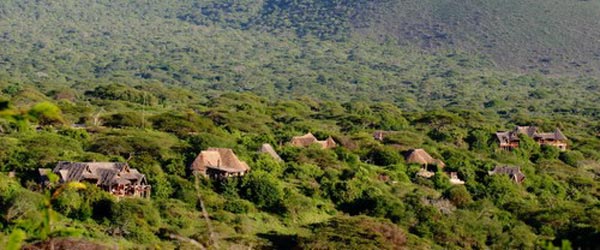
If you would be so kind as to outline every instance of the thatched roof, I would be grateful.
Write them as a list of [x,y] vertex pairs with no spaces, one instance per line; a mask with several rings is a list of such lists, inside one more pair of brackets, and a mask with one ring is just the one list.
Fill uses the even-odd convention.
[[514,131],[519,134],[524,134],[530,137],[535,137],[533,136],[537,133],[538,129],[536,126],[517,126]]
[[415,149],[410,152],[406,158],[407,163],[414,163],[424,165],[436,165],[439,167],[444,167],[445,165],[442,161],[434,158],[430,155],[423,149]]
[[330,135],[325,141],[316,141],[323,147],[321,148],[328,149],[333,148],[337,146],[337,144]]
[[269,155],[276,160],[281,162],[283,161],[282,158],[281,158],[270,144],[263,144],[259,150],[259,152],[268,154]]
[[[107,186],[111,186],[117,184],[133,184],[140,185],[146,183],[145,175],[141,174],[135,169],[130,169],[127,163],[101,162],[59,162],[52,172],[59,176],[61,183],[75,181],[79,182],[84,181],[95,183],[96,185]],[[40,175],[44,176],[46,174],[43,169],[40,169]]]
[[520,140],[518,136],[518,134],[513,131],[508,131],[504,132],[497,132],[496,135],[497,139],[502,143],[518,142]]
[[534,138],[540,138],[538,139],[548,140],[565,141],[567,140],[566,136],[563,134],[561,130],[557,128],[554,132],[546,133],[537,133]]
[[327,139],[323,141],[320,141],[310,132],[306,134],[302,136],[297,136],[293,137],[290,143],[292,146],[301,147],[306,147],[314,143],[321,144],[322,148],[326,149],[333,148],[337,146],[337,144],[330,135]]
[[206,170],[210,168],[215,169],[226,172],[233,173],[245,172],[250,170],[250,167],[244,162],[239,160],[232,150],[227,148],[210,148],[203,151],[198,155],[193,163],[192,162],[191,168],[193,171],[197,171],[201,173],[206,175]]
[[318,141],[316,137],[311,133],[310,132],[302,136],[294,136],[290,142],[291,145],[301,147],[305,147],[317,142]]
[[525,178],[525,176],[521,171],[519,167],[503,166],[496,166],[493,171],[489,171],[488,173],[489,175],[500,174],[504,174],[509,175],[510,178],[514,181],[518,183],[522,183]]
[[545,141],[551,140],[552,141],[566,141],[567,137],[563,134],[561,130],[557,128],[554,132],[546,133],[542,132],[538,132],[538,128],[534,126],[517,126],[513,131],[499,132],[495,133],[498,139],[501,143],[519,142],[519,134],[523,134],[539,142],[540,140]]

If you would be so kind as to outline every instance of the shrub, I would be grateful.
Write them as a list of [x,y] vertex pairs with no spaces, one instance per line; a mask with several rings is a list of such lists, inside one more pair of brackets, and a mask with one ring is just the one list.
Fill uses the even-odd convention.
[[144,121],[142,117],[139,113],[135,112],[125,112],[113,114],[103,118],[104,122],[104,125],[115,128],[136,127],[140,127],[144,126],[147,121]]
[[158,240],[154,234],[157,232],[161,222],[160,214],[156,207],[154,207],[150,201],[142,199],[124,199],[110,206],[111,220],[112,224],[118,228],[123,232],[125,237],[135,242],[147,244]]
[[584,160],[584,157],[582,153],[578,151],[564,151],[566,152],[561,152],[559,158],[560,160],[569,165],[574,167],[578,167],[580,161]]
[[65,123],[65,121],[62,116],[62,112],[59,107],[52,103],[48,102],[43,102],[35,105],[28,111],[28,115],[35,121],[36,121],[41,125],[61,125]]
[[375,165],[383,166],[387,166],[403,162],[403,157],[397,152],[399,151],[392,148],[386,147],[379,147],[371,150],[368,156],[372,160]]
[[299,239],[299,247],[302,249],[362,249],[366,250],[375,249],[403,249],[407,242],[406,233],[389,221],[375,219],[364,216],[353,217],[342,216],[335,217],[326,222],[311,225],[312,233],[310,237]]
[[226,201],[225,201],[223,209],[230,212],[238,214],[244,214],[252,210],[253,206],[252,203],[249,202],[245,200],[237,198],[231,198]]
[[257,207],[274,212],[284,212],[279,209],[281,209],[283,195],[283,191],[281,185],[274,177],[267,173],[262,171],[253,171],[244,178],[241,189],[241,193],[242,197],[253,202]]
[[455,185],[457,186],[453,186],[446,190],[444,194],[444,196],[448,199],[456,206],[460,208],[464,207],[470,203],[472,202],[472,198],[470,194],[467,190],[463,185]]
[[67,187],[63,189],[53,202],[53,206],[55,210],[69,217],[74,218],[78,217],[81,207],[84,202],[77,189]]

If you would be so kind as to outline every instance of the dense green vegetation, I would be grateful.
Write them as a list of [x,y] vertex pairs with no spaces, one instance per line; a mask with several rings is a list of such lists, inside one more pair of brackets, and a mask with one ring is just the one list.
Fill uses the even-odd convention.
[[[2,222],[5,233],[24,232],[28,241],[68,235],[132,247],[138,244],[171,248],[188,244],[167,237],[172,233],[220,248],[250,245],[259,248],[275,248],[338,249],[342,244],[356,249],[415,248],[430,246],[445,248],[527,248],[560,245],[565,241],[579,247],[593,247],[599,234],[598,219],[600,190],[597,183],[600,139],[596,137],[598,123],[584,115],[537,116],[525,111],[507,115],[500,111],[455,109],[418,112],[405,112],[392,104],[381,102],[353,102],[341,103],[307,98],[271,101],[251,94],[228,93],[203,101],[191,101],[174,108],[155,103],[140,104],[135,99],[117,100],[111,95],[83,95],[71,101],[65,99],[42,101],[27,108],[18,108],[11,103],[22,99],[23,91],[4,96],[8,102],[2,112],[2,129],[0,163],[3,171],[19,171],[16,181],[3,176],[1,197],[5,215]],[[58,160],[88,161],[123,160],[130,157],[131,166],[145,173],[154,189],[151,200],[125,199],[120,201],[90,185],[82,189],[67,188],[50,200],[37,190],[35,170],[39,167],[53,167]],[[221,183],[202,180],[197,190],[188,167],[199,151],[208,147],[230,147],[253,168],[250,176]],[[499,151],[492,136],[494,131],[509,128],[514,124],[534,124],[544,128],[560,127],[571,139],[572,149],[561,154],[554,148],[540,147],[523,137],[522,147],[512,152]],[[415,176],[419,167],[405,163],[402,152],[420,146],[447,163],[446,171],[457,171],[466,182],[466,186],[452,186],[442,171],[430,180]],[[290,138],[310,130],[322,139],[331,134],[342,145],[334,150],[323,150],[317,147],[301,149],[285,145]],[[521,186],[504,176],[488,176],[487,172],[500,164],[519,165],[528,178]],[[286,163],[280,163],[256,151],[262,143],[274,144]],[[203,197],[216,237],[210,241],[208,228],[201,214],[198,197]],[[400,131],[382,142],[374,141],[370,132],[380,128]],[[46,224],[38,219],[41,213],[51,213],[52,231],[42,233]],[[73,121],[86,121],[87,129],[70,128]],[[104,122],[102,127],[93,126],[93,116]],[[52,210],[40,209],[44,202],[50,202]],[[28,95],[45,96],[30,89]],[[35,131],[34,124],[47,125]],[[157,96],[161,93],[148,91],[148,95]]]
[[[395,83],[410,79],[406,77],[419,68],[424,58],[416,57],[415,52],[441,53],[463,51],[486,56],[492,64],[507,69],[556,75],[561,73],[598,75],[600,48],[597,42],[600,7],[599,1],[522,1],[512,0],[505,2],[468,0],[457,3],[446,0],[411,1],[271,0],[252,1],[242,0],[213,0],[123,1],[118,3],[102,0],[22,1],[8,0],[0,3],[0,24],[3,28],[0,38],[0,73],[18,78],[57,83],[87,82],[91,80],[111,78],[133,78],[199,86],[203,89],[254,89],[265,84],[284,90],[301,78],[329,85],[345,82],[382,84],[391,82],[390,76],[404,75]],[[360,68],[362,73],[337,79],[323,73]],[[366,73],[365,69],[375,67],[374,74]],[[265,77],[272,74],[279,77]],[[462,62],[471,65],[475,62]]]
[[[600,234],[600,128],[599,85],[594,67],[598,66],[597,29],[598,1],[461,1],[346,1],[332,0],[194,1],[180,0],[158,1],[23,1],[9,0],[0,2],[0,173],[0,243],[14,250],[21,245],[69,236],[109,247],[137,248],[188,249],[200,244],[210,249],[530,249],[595,248]],[[57,161],[125,161],[146,175],[152,187],[152,198],[118,200],[94,186],[76,184],[42,190],[37,183],[37,168],[54,166]],[[229,147],[253,169],[245,178],[219,182],[194,178],[188,168],[198,153],[208,147]],[[563,152],[539,145],[525,137],[520,148],[509,153],[498,149],[493,133],[519,125],[536,125],[546,132],[558,127],[569,138],[570,150]],[[421,167],[406,163],[402,154],[412,148],[423,148],[448,165],[429,180],[415,175]],[[341,145],[335,149],[295,148],[285,144],[292,138],[310,131],[322,140],[331,135]],[[527,176],[520,186],[503,175],[487,175],[497,165],[518,165]],[[263,143],[271,143],[285,161],[281,163],[257,151]],[[443,171],[455,171],[467,184],[453,187]],[[371,133],[378,129],[398,131],[381,142],[374,140]],[[555,75],[561,72],[574,73],[587,72],[585,76]],[[210,221],[203,217],[202,204],[206,207]],[[528,66],[526,74],[512,69]],[[16,179],[3,174],[16,170]]]

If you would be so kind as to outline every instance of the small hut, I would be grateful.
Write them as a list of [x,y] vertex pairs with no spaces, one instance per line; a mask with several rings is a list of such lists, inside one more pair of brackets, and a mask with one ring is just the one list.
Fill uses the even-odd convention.
[[259,152],[267,154],[276,160],[280,162],[283,162],[282,158],[281,158],[270,144],[263,144],[259,150]]
[[510,179],[514,181],[518,184],[520,184],[524,181],[525,177],[525,176],[521,171],[519,167],[503,166],[496,166],[493,171],[489,171],[488,173],[489,175],[500,174],[508,175]]
[[432,177],[435,173],[429,169],[429,166],[436,166],[439,168],[445,167],[445,164],[440,160],[434,158],[430,155],[423,149],[416,149],[409,151],[406,158],[406,162],[409,163],[418,164],[422,166],[422,169],[416,174],[423,177],[428,178]]
[[445,164],[440,160],[434,158],[430,155],[423,149],[415,149],[410,151],[409,151],[408,155],[406,158],[407,163],[414,163],[422,165],[435,165],[441,168],[445,167]]
[[232,150],[227,148],[209,148],[209,149],[202,151],[195,159],[191,166],[192,171],[197,172],[212,179],[216,179],[219,180],[231,177],[239,177],[244,175],[249,172],[250,168],[245,162],[239,160]]
[[337,144],[330,135],[327,139],[323,141],[320,141],[310,132],[302,136],[294,136],[290,142],[291,145],[297,147],[306,147],[312,144],[319,144],[324,149],[329,149],[334,148],[338,145]]

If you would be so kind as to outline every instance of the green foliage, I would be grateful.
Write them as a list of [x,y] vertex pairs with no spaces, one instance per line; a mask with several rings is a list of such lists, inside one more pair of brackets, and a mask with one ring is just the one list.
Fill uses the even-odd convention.
[[125,113],[121,113],[113,114],[109,116],[103,118],[105,127],[106,126],[117,128],[134,127],[141,127],[145,126],[145,121],[141,114],[134,112],[127,112]]
[[369,152],[369,156],[368,157],[372,160],[373,164],[381,166],[386,166],[396,164],[404,161],[402,157],[398,151],[392,148],[386,147],[380,147],[378,148],[374,148]]
[[467,190],[463,185],[455,185],[446,190],[444,194],[446,198],[450,200],[454,205],[460,208],[463,207],[467,206],[468,204],[472,202],[472,198],[470,194]]
[[257,207],[278,213],[285,213],[281,210],[282,208],[283,190],[278,180],[266,172],[260,171],[254,171],[244,178],[240,191],[242,197],[253,202]]
[[184,113],[176,113],[170,112],[152,116],[149,120],[152,124],[155,129],[166,132],[173,133],[179,136],[185,136],[203,131],[213,131],[216,129],[213,124],[212,120],[207,119],[200,116],[196,114],[191,112]]
[[471,150],[475,150],[486,151],[490,149],[490,144],[492,144],[492,137],[490,131],[483,130],[477,129],[479,130],[474,130],[470,132],[466,140],[469,144]]
[[[520,1],[497,2],[391,1],[237,0],[215,1],[66,1],[42,2],[8,0],[0,2],[0,17],[6,29],[0,37],[0,171],[17,171],[17,179],[0,176],[0,235],[25,233],[27,242],[49,237],[76,235],[124,248],[183,248],[198,242],[213,248],[308,249],[531,249],[541,242],[572,242],[572,248],[594,248],[599,235],[598,183],[594,179],[598,171],[598,79],[587,77],[598,73],[592,47],[598,32],[580,28],[598,19],[597,5],[589,1]],[[65,190],[52,201],[51,211],[42,196],[21,186],[37,191],[36,168],[53,168],[58,160],[97,161],[126,161],[147,176],[153,195],[149,200],[117,199],[91,184],[84,190]],[[210,147],[229,147],[252,168],[251,173],[234,181],[219,182],[204,180],[196,191],[188,167],[200,151]],[[559,126],[569,138],[571,151],[561,152],[523,137],[519,148],[511,152],[500,150],[493,132],[518,125],[538,125],[546,132]],[[406,166],[400,153],[412,148],[424,148],[467,182],[465,186],[451,186],[442,171],[429,179],[415,176],[420,166]],[[309,131],[323,139],[331,134],[340,146],[330,151],[314,145],[304,149],[284,145],[293,137]],[[504,164],[520,166],[527,177],[520,186],[504,175],[489,176],[487,171]],[[255,151],[265,142],[273,145],[286,162],[279,162]],[[373,130],[391,130],[382,143],[372,140]],[[201,198],[212,225],[202,219]],[[586,72],[574,78],[559,72]],[[507,13],[506,18],[490,18],[492,13]],[[51,175],[53,188],[60,186],[55,175]],[[523,72],[551,73],[551,77]],[[514,66],[519,72],[503,71]],[[76,123],[87,127],[68,128]]]
[[[594,148],[595,138],[575,132],[580,121],[572,122],[566,117],[555,118],[565,123],[565,134],[573,135],[572,151],[560,152],[554,147],[540,146],[529,138],[523,138],[521,147],[511,152],[498,150],[493,136],[496,114],[455,109],[425,112],[400,112],[386,104],[363,102],[340,104],[333,101],[321,102],[310,99],[271,101],[248,94],[228,94],[201,104],[191,104],[176,110],[167,102],[148,110],[148,126],[144,129],[134,124],[111,127],[45,129],[41,131],[11,132],[0,138],[0,160],[5,171],[18,170],[26,185],[35,188],[33,171],[41,165],[52,168],[58,160],[128,161],[129,165],[145,174],[152,187],[151,200],[117,199],[91,184],[84,190],[65,189],[52,203],[52,212],[45,215],[40,197],[23,189],[16,181],[0,182],[0,205],[7,208],[7,216],[1,220],[6,233],[20,228],[32,239],[62,235],[79,235],[95,238],[106,237],[106,232],[123,235],[122,241],[145,246],[165,244],[167,235],[172,233],[204,243],[210,242],[208,230],[202,217],[198,194],[188,176],[188,167],[200,151],[210,147],[228,147],[251,166],[251,172],[242,178],[219,182],[205,180],[199,189],[215,230],[224,235],[255,241],[270,230],[290,233],[298,240],[288,243],[303,246],[340,247],[314,234],[327,232],[301,228],[314,223],[322,225],[333,215],[345,213],[355,218],[382,218],[397,223],[406,233],[409,246],[434,245],[441,247],[492,248],[508,245],[527,248],[538,239],[567,238],[577,246],[588,246],[597,235],[593,230],[597,185],[589,175],[594,159],[587,154]],[[405,166],[401,152],[419,146],[446,163],[445,171],[456,171],[467,185],[452,186],[443,171],[428,179],[415,176],[420,166]],[[326,151],[317,145],[301,148],[283,145],[288,139],[310,130],[322,140],[332,134],[340,146]],[[500,164],[513,164],[521,167],[528,178],[520,186],[504,175],[488,175],[487,171]],[[139,106],[112,105],[121,101],[102,101],[107,113],[140,115]],[[264,142],[272,144],[285,161],[280,163],[268,155],[256,152]],[[372,238],[364,241],[348,239],[348,244],[376,248],[383,240],[374,234]],[[372,129],[403,129],[390,132],[382,143],[372,140]],[[85,117],[98,103],[88,109],[71,110],[68,117]],[[569,163],[569,155],[579,168],[571,168],[556,159]],[[243,122],[254,116],[261,127]],[[588,234],[578,233],[581,228],[590,229]],[[387,108],[395,115],[385,117]],[[51,222],[55,229],[45,230]],[[48,222],[32,218],[49,218]],[[523,116],[517,119],[536,120]]]
[[574,167],[578,167],[581,160],[585,159],[584,158],[583,154],[581,152],[570,150],[572,151],[569,151],[561,152],[559,157],[560,159],[561,160],[567,164]]
[[402,249],[406,244],[406,234],[399,228],[395,225],[385,220],[378,220],[363,216],[351,217],[340,216],[323,223],[312,225],[311,229],[313,233],[312,237],[300,239],[299,245],[303,249]]
[[9,250],[17,250],[21,249],[22,244],[26,238],[27,236],[25,232],[19,229],[15,229],[9,236],[8,241],[6,245],[6,249]]
[[519,146],[518,148],[514,150],[516,154],[522,158],[523,159],[530,159],[535,156],[540,154],[540,147],[533,139],[526,135],[520,134],[519,137]]
[[41,125],[60,125],[65,123],[64,118],[63,120],[61,109],[54,104],[49,102],[43,102],[35,105],[28,111],[28,115],[35,121],[36,121]]
[[125,237],[135,242],[146,244],[159,241],[154,233],[156,233],[161,223],[161,219],[160,214],[157,208],[153,206],[151,202],[141,199],[124,199],[104,209],[109,209],[111,216],[111,224],[115,227],[124,232]]
[[110,84],[96,87],[94,90],[86,92],[86,95],[97,98],[107,100],[119,100],[131,102],[140,104],[145,105],[155,105],[157,101],[155,96],[144,91],[139,90],[122,84]]
[[542,145],[541,149],[541,153],[544,159],[549,159],[553,160],[558,159],[560,152],[561,151],[557,148],[552,146]]
[[230,212],[238,214],[243,214],[247,213],[252,210],[253,206],[251,203],[245,200],[241,199],[230,199],[225,202],[223,209]]
[[[84,201],[77,189],[70,188],[66,188],[54,199],[53,206],[54,210],[63,214],[69,217],[76,218],[81,215],[82,220],[91,216],[91,210],[88,206],[82,209]],[[89,211],[80,211],[86,209]]]
[[283,172],[283,163],[278,161],[269,155],[265,154],[258,154],[255,159],[254,162],[253,169],[267,172],[276,177],[280,176]]

